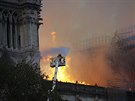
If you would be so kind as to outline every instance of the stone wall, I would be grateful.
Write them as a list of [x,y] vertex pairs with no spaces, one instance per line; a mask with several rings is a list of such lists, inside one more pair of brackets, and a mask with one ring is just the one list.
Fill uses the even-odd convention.
[[[135,91],[130,91],[122,89],[112,88],[108,88],[96,86],[86,85],[79,84],[73,83],[69,83],[57,82],[57,87],[56,87],[57,92],[59,92],[63,100],[68,101],[135,101]],[[51,81],[46,81],[45,79],[45,82],[51,84]]]
[[[31,58],[31,54],[33,54],[32,58],[33,56],[36,60],[38,57],[38,63],[40,58],[39,49],[39,37],[38,33],[39,25],[41,24],[40,21],[41,19],[40,14],[41,8],[40,10],[41,4],[41,0],[1,0],[0,3],[0,49],[4,51],[7,51],[11,57],[15,62],[19,60],[21,58],[28,57],[27,59]],[[2,51],[0,51],[1,53],[2,55]]]

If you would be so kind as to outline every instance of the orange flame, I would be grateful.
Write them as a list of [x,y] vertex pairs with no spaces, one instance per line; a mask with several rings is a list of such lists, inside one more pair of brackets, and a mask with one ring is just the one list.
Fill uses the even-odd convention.
[[59,66],[58,77],[59,82],[60,81],[67,82],[71,81],[70,73],[69,75],[68,73],[68,69],[70,69],[69,62],[70,64],[71,59],[72,58],[68,57],[66,59],[66,66],[60,67]]
[[49,55],[49,57],[48,55],[46,60],[48,61],[46,62],[50,62],[50,59],[53,57]]
[[[71,58],[70,57],[66,57],[66,66],[60,67],[59,68],[57,77],[59,81],[66,82],[72,82],[73,84],[73,81],[71,75],[67,72],[70,71],[70,64]],[[50,60],[50,58],[53,56],[48,55],[50,56],[44,57],[42,58],[40,64],[42,73],[46,75],[47,73],[49,76],[48,80],[52,80],[54,73],[54,68],[51,68],[49,64]]]
[[52,41],[55,41],[56,39],[56,32],[52,32],[50,33],[52,37]]

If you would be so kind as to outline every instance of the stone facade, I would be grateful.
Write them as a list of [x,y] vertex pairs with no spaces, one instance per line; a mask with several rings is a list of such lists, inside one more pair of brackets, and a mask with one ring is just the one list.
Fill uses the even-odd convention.
[[[64,101],[135,101],[135,91],[132,91],[123,89],[113,88],[101,87],[96,85],[94,86],[90,85],[86,85],[75,83],[69,83],[57,82],[56,90],[61,96]],[[46,85],[51,85],[52,83],[52,81],[49,81],[45,80],[44,83]]]
[[59,93],[60,93],[63,100],[68,101],[106,101],[107,97],[106,99],[107,96],[106,95],[106,89],[102,87],[95,86],[91,86],[79,84],[75,83],[76,84],[70,83],[66,83],[58,82],[57,85],[57,89]]
[[[41,8],[40,10],[41,4],[41,0],[0,0],[0,49],[3,50],[7,51],[12,59],[16,62],[16,61],[25,57],[31,58],[35,58],[39,61],[40,56],[39,49],[39,44],[38,31],[40,23],[40,20],[42,20],[40,16],[40,14]],[[1,53],[2,55],[2,52]]]

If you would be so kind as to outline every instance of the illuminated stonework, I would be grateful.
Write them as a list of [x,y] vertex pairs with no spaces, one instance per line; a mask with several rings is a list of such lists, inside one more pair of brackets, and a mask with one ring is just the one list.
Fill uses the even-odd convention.
[[40,16],[40,14],[41,8],[40,10],[41,4],[41,0],[1,0],[0,3],[0,49],[8,52],[10,56],[16,60],[16,58],[22,58],[30,56],[29,58],[34,57],[38,58],[38,61],[40,56],[39,49],[39,44],[38,31],[40,23],[40,20],[42,20]]

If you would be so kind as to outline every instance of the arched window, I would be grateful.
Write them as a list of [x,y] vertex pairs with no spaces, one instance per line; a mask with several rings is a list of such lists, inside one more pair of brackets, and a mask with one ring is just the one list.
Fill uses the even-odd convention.
[[[10,48],[10,22],[9,15],[6,20],[7,20],[7,28],[6,26],[7,30],[7,47]],[[6,34],[6,33],[5,32],[5,34]]]
[[15,35],[15,20],[13,15],[12,20],[12,36],[13,40],[12,38],[13,45],[13,49],[15,49],[16,48],[15,43],[16,38]]
[[18,47],[20,50],[21,46],[21,36],[19,34],[18,39]]

